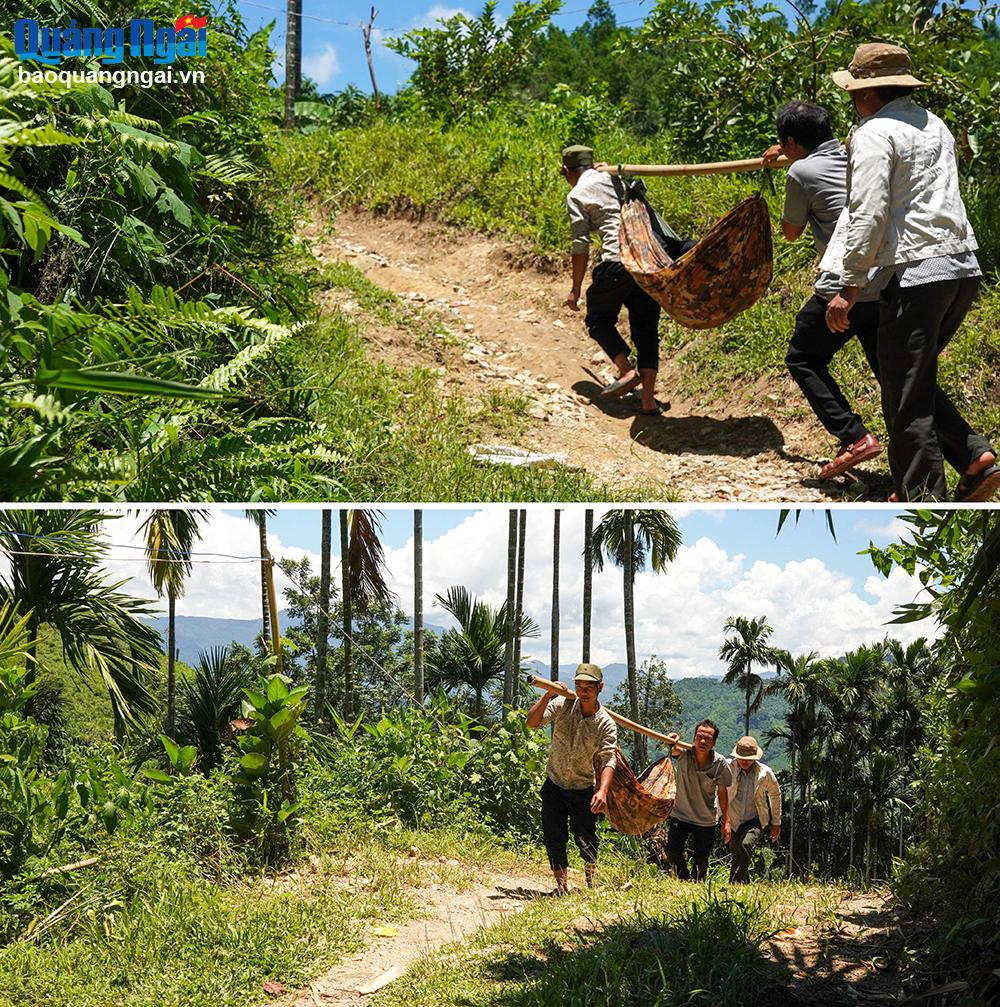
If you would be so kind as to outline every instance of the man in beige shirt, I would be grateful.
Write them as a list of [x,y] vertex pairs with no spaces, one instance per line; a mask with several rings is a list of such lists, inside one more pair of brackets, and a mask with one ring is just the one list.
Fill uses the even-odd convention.
[[545,692],[528,712],[526,722],[531,730],[552,723],[553,733],[547,768],[547,779],[541,790],[543,839],[557,886],[556,894],[568,893],[567,870],[568,866],[567,849],[570,828],[584,861],[587,884],[593,886],[598,852],[597,815],[605,811],[607,793],[614,775],[617,727],[597,698],[603,687],[603,670],[595,664],[579,664],[574,679],[576,698],[550,690]]

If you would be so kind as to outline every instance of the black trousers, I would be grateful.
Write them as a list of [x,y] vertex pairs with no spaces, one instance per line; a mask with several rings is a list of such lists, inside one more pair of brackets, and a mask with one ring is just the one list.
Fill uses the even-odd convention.
[[[683,880],[702,880],[706,877],[709,858],[714,843],[715,826],[699,826],[671,818],[669,822],[668,843],[668,853],[679,878]],[[692,862],[690,871],[686,858],[685,845],[690,836],[692,843]]]
[[632,340],[636,348],[638,369],[657,369],[659,344],[658,325],[660,313],[660,305],[642,290],[620,262],[607,260],[598,264],[593,271],[591,283],[586,292],[587,309],[585,323],[590,335],[612,360],[620,353],[629,354],[629,347],[618,331],[617,320],[623,306],[627,309]]
[[877,347],[879,319],[879,302],[864,302],[855,304],[848,317],[850,326],[846,332],[833,332],[827,327],[825,314],[828,302],[815,294],[797,314],[795,328],[785,359],[786,365],[817,417],[828,431],[843,445],[853,444],[868,433],[859,414],[852,409],[829,369],[832,359],[852,337],[857,337],[876,379],[879,374]]
[[590,803],[594,793],[594,786],[579,790],[564,789],[547,778],[541,789],[542,808],[541,813],[543,839],[552,871],[565,870],[568,865],[567,848],[570,828],[585,863],[596,862],[599,843],[597,833],[597,816],[590,809]]
[[943,458],[960,472],[984,452],[992,449],[987,439],[975,433],[937,383],[937,357],[954,335],[975,299],[981,279],[977,277],[938,281],[904,288],[894,276],[882,294],[878,347],[883,413],[889,437],[888,458],[899,501],[945,501],[947,497]]
[[758,818],[752,818],[742,823],[734,830],[729,845],[731,857],[730,883],[745,883],[749,882],[751,863],[761,859],[755,848],[763,836],[764,828]]

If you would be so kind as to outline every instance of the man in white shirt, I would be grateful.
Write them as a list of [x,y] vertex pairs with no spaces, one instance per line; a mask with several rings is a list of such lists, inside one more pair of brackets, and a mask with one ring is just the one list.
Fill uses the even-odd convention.
[[[669,406],[656,402],[655,385],[658,367],[660,305],[639,287],[619,260],[619,228],[623,195],[619,195],[612,175],[594,169],[592,148],[572,145],[562,151],[562,173],[572,188],[566,199],[571,231],[572,287],[565,304],[572,310],[577,311],[590,254],[591,233],[597,232],[602,242],[586,297],[585,323],[589,333],[616,366],[619,376],[603,390],[602,396],[619,397],[641,385],[641,415],[657,416]],[[618,331],[617,318],[623,306],[628,312],[630,332],[636,351],[636,367],[631,365],[629,347]]]
[[754,736],[745,736],[736,743],[731,756],[733,779],[728,788],[728,805],[732,831],[729,845],[732,858],[729,883],[747,883],[750,879],[750,867],[755,847],[767,831],[772,844],[780,837],[781,815],[781,791],[774,772],[761,761],[764,753]]
[[843,288],[827,305],[826,320],[832,331],[846,331],[849,312],[877,266],[882,268],[883,290],[878,338],[878,358],[884,416],[889,436],[888,454],[898,502],[948,500],[943,465],[944,456],[962,473],[956,493],[956,502],[988,501],[1000,488],[1000,468],[990,443],[971,428],[937,383],[937,357],[960,326],[977,293],[982,273],[974,252],[978,245],[961,199],[954,139],[940,118],[912,101],[912,90],[928,85],[913,76],[907,51],[895,45],[871,43],[858,46],[849,69],[832,73],[833,82],[849,93],[860,120],[849,135],[848,214],[841,271]]

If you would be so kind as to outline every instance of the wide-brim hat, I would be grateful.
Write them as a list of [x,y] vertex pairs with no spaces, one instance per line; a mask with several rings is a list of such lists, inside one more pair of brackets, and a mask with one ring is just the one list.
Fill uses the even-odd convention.
[[743,736],[736,744],[730,757],[748,760],[759,760],[763,758],[765,754],[758,744],[757,740],[752,736]]
[[601,668],[595,664],[587,663],[581,663],[578,666],[574,675],[574,681],[587,681],[594,682],[599,684],[603,682],[603,673]]
[[909,54],[903,47],[881,43],[866,43],[857,47],[848,69],[835,71],[831,75],[833,82],[839,87],[849,92],[866,88],[895,86],[916,87],[925,87],[930,85],[913,77]]

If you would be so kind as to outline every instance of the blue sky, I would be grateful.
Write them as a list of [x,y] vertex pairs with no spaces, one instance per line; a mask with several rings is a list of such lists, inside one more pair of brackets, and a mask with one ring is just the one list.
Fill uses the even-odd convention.
[[[893,509],[839,507],[835,515],[837,542],[828,535],[824,511],[804,511],[797,527],[792,521],[776,536],[777,509],[673,508],[683,542],[665,574],[641,571],[636,578],[636,643],[640,661],[653,654],[664,660],[672,677],[722,673],[718,653],[727,617],[766,617],[774,629],[773,643],[796,653],[814,652],[831,657],[887,636],[895,607],[920,596],[919,580],[895,569],[887,580],[876,573],[867,558],[856,555],[872,540],[884,545],[905,531]],[[460,584],[495,607],[506,598],[507,507],[492,506],[473,509],[424,507],[424,609],[427,622],[445,627],[453,623],[434,597]],[[239,509],[213,509],[203,528],[199,557],[176,608],[180,615],[257,619],[259,609],[258,534]],[[524,657],[548,661],[552,574],[552,506],[528,505],[524,611],[539,625],[538,637],[524,642]],[[582,547],[584,507],[562,507],[560,637],[562,663],[578,660],[582,622]],[[624,661],[621,572],[610,566],[594,576],[593,659],[602,665]],[[319,509],[283,506],[269,521],[268,547],[275,558],[307,558],[318,571],[321,523]],[[413,611],[412,509],[387,507],[382,510],[388,580],[405,614]],[[106,565],[117,577],[130,578],[130,593],[152,600],[156,597],[136,547],[142,515],[129,514],[109,524],[112,549]],[[917,624],[891,628],[904,641],[937,634],[935,625]],[[339,533],[334,519],[334,578],[339,581]],[[288,582],[278,573],[278,595]]]
[[[769,509],[741,509],[729,506],[714,509],[689,509],[675,512],[684,542],[693,542],[703,537],[710,538],[729,554],[742,553],[752,560],[765,560],[783,565],[791,561],[815,556],[829,567],[857,577],[871,574],[872,568],[869,557],[857,555],[872,541],[883,545],[900,530],[896,520],[899,512],[889,508],[840,509],[835,514],[836,542],[828,533],[824,510],[803,511],[798,523],[790,516],[780,535],[776,534],[778,510]],[[281,511],[268,523],[285,544],[313,552],[318,551],[320,511],[287,509]],[[383,539],[390,549],[403,549],[412,537],[412,509],[382,508]],[[475,509],[425,508],[423,512],[424,538],[432,541],[461,524]],[[551,525],[550,506],[529,507],[529,521],[541,520]],[[563,512],[582,511],[580,507],[562,507]]]
[[[304,72],[315,80],[321,92],[338,91],[351,84],[369,93],[371,89],[360,27],[362,21],[367,22],[371,4],[362,0],[344,0],[336,4],[323,0],[303,0],[303,50]],[[432,27],[437,19],[461,12],[478,16],[482,9],[481,2],[441,2],[406,0],[388,0],[375,4],[379,13],[374,25],[380,34],[401,34],[416,27]],[[285,8],[283,0],[237,0],[237,6],[251,31],[275,21],[270,41],[281,58],[285,42]],[[378,44],[372,48],[376,77],[382,90],[392,92],[405,82],[413,64]],[[619,23],[641,23],[653,8],[653,0],[610,0]],[[565,29],[571,29],[585,20],[589,4],[586,0],[564,0],[564,11],[553,17],[553,24]],[[497,7],[498,18],[508,15],[515,5],[509,0],[500,0]],[[283,79],[283,70],[277,67],[278,80]]]

